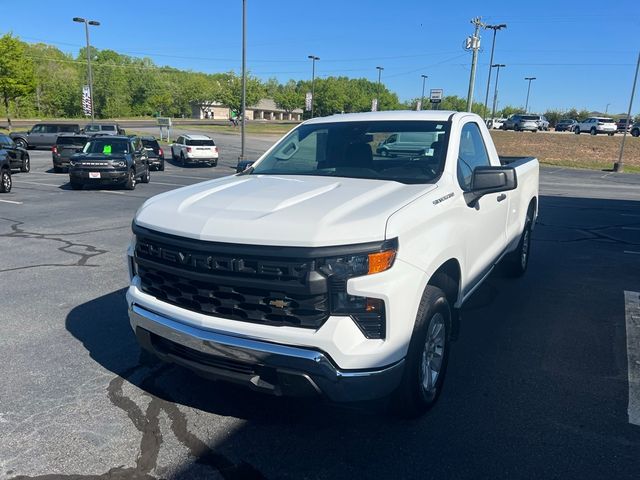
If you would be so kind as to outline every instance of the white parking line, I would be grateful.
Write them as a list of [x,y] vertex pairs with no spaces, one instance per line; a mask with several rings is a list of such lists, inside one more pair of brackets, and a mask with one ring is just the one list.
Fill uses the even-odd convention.
[[179,186],[181,187],[188,186],[188,184],[182,184],[170,183],[166,183],[154,181],[152,179],[151,184],[163,185],[168,186]]
[[629,399],[628,410],[629,423],[640,425],[640,293],[636,292],[624,291],[625,301],[626,331],[628,368]]
[[102,193],[106,193],[122,195],[127,195],[125,194],[127,193],[113,190],[97,190],[97,192]]
[[22,202],[6,200],[0,200],[0,202],[12,204],[21,205],[24,203]]
[[640,252],[636,251],[631,251],[625,250],[624,253],[629,254],[635,254],[640,255]]

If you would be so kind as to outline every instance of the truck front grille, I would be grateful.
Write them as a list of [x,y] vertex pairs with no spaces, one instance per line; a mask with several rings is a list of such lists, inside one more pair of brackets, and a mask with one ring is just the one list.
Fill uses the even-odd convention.
[[274,289],[257,288],[226,284],[213,281],[194,280],[156,268],[139,265],[137,270],[141,280],[141,290],[161,300],[195,312],[231,319],[273,325],[319,328],[329,315],[327,294],[302,294],[278,290],[276,285]]

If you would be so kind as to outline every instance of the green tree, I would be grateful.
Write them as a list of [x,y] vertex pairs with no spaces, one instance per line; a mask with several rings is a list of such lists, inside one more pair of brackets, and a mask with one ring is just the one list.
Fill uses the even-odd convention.
[[36,84],[34,68],[32,59],[26,55],[26,44],[9,34],[0,37],[0,94],[2,95],[7,117],[8,126],[11,130],[11,123],[9,111],[9,105],[10,101],[14,101],[20,97],[26,96],[34,92]]
[[298,108],[302,108],[304,105],[304,93],[298,87],[294,80],[290,80],[287,84],[276,89],[277,90],[271,94],[277,106],[289,113]]
[[[242,95],[242,78],[231,71],[220,77],[220,88],[215,94],[214,99],[227,106],[237,115],[241,113]],[[246,107],[256,105],[260,99],[264,97],[264,88],[260,81],[255,77],[247,75],[246,94]]]

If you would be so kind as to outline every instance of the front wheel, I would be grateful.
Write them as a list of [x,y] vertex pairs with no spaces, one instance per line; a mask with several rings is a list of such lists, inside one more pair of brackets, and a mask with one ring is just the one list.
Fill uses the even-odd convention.
[[10,193],[12,186],[12,180],[10,171],[7,169],[1,171],[0,176],[0,193]]
[[640,135],[640,129],[634,129],[632,130],[631,131],[631,135],[634,137],[639,137]]
[[607,135],[611,136],[614,136],[614,133],[610,133]]
[[28,154],[27,153],[24,159],[23,158],[23,163],[21,167],[20,171],[24,173],[28,173],[30,170],[30,159]]
[[14,141],[17,148],[27,149],[28,148],[28,144],[27,143],[24,139],[19,138]]
[[125,180],[124,188],[127,190],[134,190],[136,185],[136,180],[135,171],[131,168],[128,173],[128,176],[126,182]]
[[595,128],[591,128],[590,133],[590,135],[594,136],[597,135],[597,130]]
[[436,401],[441,391],[447,366],[450,340],[451,324],[451,309],[444,292],[439,288],[427,285],[420,303],[413,332],[405,362],[404,371],[401,383],[394,394],[393,402],[394,408],[402,416],[415,417],[424,413],[431,408]]
[[581,132],[579,127],[575,127],[574,132],[575,134],[579,135]]

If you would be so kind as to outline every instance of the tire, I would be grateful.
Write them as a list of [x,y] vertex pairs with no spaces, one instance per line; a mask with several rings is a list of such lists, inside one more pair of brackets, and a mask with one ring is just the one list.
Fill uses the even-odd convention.
[[177,157],[174,152],[173,147],[171,147],[171,159],[174,161],[178,160],[177,159]]
[[521,277],[526,271],[528,266],[531,248],[531,233],[533,218],[533,210],[531,207],[527,213],[524,229],[519,240],[516,250],[506,255],[503,262],[505,274],[510,277]]
[[23,161],[23,164],[21,168],[20,167],[20,171],[24,173],[28,173],[30,170],[30,158],[28,154],[25,154],[26,156]]
[[634,137],[639,137],[640,135],[640,129],[632,129],[631,131],[631,135]]
[[12,186],[12,179],[11,174],[9,169],[5,169],[0,172],[0,193],[10,193]]
[[388,157],[389,155],[389,154],[388,150],[385,149],[381,151],[380,155],[384,157]]
[[184,153],[182,152],[181,151],[180,158],[180,163],[182,167],[185,167],[186,162],[185,161]]
[[160,171],[164,171],[165,169],[165,161],[163,158],[160,162],[160,166],[159,164],[158,169]]
[[614,136],[614,133],[610,133],[607,135],[611,136]]
[[73,190],[80,190],[83,188],[83,184],[78,182],[70,181],[70,185]]
[[141,176],[140,183],[144,183],[146,184],[150,182],[150,168],[148,164],[147,167],[147,168],[144,174]]
[[16,147],[26,149],[28,148],[28,146],[27,142],[23,139],[21,138],[19,138],[14,140]]
[[520,128],[519,125],[515,124],[517,125],[514,125],[514,131],[518,132],[519,130],[520,132]]
[[594,136],[597,135],[597,130],[595,128],[591,128],[590,133],[590,135]]
[[134,190],[136,185],[136,177],[134,169],[130,169],[129,172],[128,177],[124,184],[124,188],[127,190]]
[[217,167],[218,160],[213,160],[215,161],[210,162],[210,167]]
[[574,129],[574,133],[577,135],[579,135],[581,132],[579,127],[575,127]]
[[63,172],[63,168],[61,167],[55,166],[55,164],[53,168],[55,173],[61,173]]
[[399,386],[393,395],[392,404],[396,413],[404,417],[416,417],[428,411],[435,403],[442,389],[449,355],[451,324],[451,309],[444,292],[439,288],[429,285],[425,289],[419,306],[416,321],[405,361],[403,376]]

